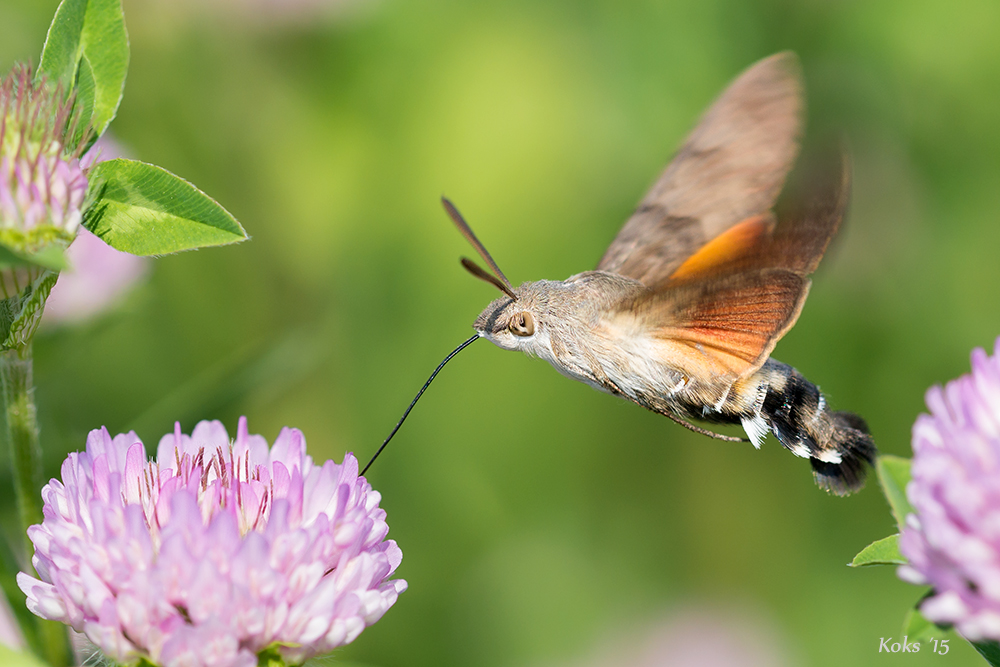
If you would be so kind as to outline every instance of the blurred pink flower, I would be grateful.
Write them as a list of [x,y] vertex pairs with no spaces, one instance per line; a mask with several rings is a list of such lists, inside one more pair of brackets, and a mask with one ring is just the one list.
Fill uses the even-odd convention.
[[794,663],[788,654],[786,641],[762,614],[742,612],[734,609],[719,609],[708,606],[694,605],[679,608],[637,633],[631,632],[612,641],[594,658],[584,663],[577,663],[577,667],[786,667]]
[[921,612],[933,622],[953,624],[968,640],[1000,639],[1000,343],[997,339],[992,359],[981,348],[972,352],[972,372],[948,383],[944,388],[932,387],[925,396],[931,415],[921,414],[914,425],[912,477],[906,493],[916,513],[909,515],[900,539],[900,549],[909,562],[897,570],[901,578],[912,583],[932,585],[934,593],[921,604]]
[[388,528],[378,495],[358,472],[357,460],[349,453],[342,464],[315,465],[306,453],[305,439],[298,429],[283,429],[271,449],[263,437],[249,434],[243,417],[233,442],[220,422],[200,422],[189,437],[177,428],[160,440],[155,461],[147,461],[144,446],[133,432],[111,438],[106,429],[91,431],[85,452],[70,454],[62,468],[62,482],[53,479],[43,490],[44,522],[29,529],[39,579],[20,573],[17,580],[34,614],[65,623],[83,633],[111,659],[131,665],[144,658],[163,667],[252,667],[262,649],[275,648],[290,665],[353,641],[364,628],[378,620],[406,587],[404,580],[389,580],[402,558],[394,541],[385,539]]
[[12,649],[19,651],[26,647],[24,637],[19,626],[8,601],[6,596],[0,591],[0,644]]
[[112,248],[81,226],[75,239],[65,253],[71,268],[61,273],[46,302],[42,323],[49,325],[80,322],[100,314],[116,304],[131,287],[148,273],[150,267],[148,258],[138,257]]
[[[90,232],[81,226],[75,238],[65,253],[70,268],[61,272],[47,299],[42,319],[42,326],[78,323],[94,317],[111,308],[139,281],[148,274],[151,263],[149,258],[135,256],[112,248]],[[83,158],[85,165],[126,156],[127,151],[106,132],[94,145]]]

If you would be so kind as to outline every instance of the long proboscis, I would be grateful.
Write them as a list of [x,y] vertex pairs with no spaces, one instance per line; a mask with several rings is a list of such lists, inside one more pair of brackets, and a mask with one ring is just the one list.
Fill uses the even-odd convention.
[[405,411],[389,435],[384,441],[375,454],[359,474],[364,475],[398,431],[420,398],[446,364],[461,351],[480,337],[477,333],[462,343],[444,358],[418,392]]
[[473,247],[493,272],[507,288],[505,291],[512,296],[513,286],[500,269],[489,253],[473,232],[471,228],[457,209],[447,197],[442,197],[441,201],[447,213],[462,234]]

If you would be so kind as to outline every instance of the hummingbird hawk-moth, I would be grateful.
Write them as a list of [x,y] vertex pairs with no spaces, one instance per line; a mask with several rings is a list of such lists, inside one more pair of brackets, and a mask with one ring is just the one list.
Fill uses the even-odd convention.
[[[741,440],[713,433],[690,422],[741,424],[756,448],[770,431],[792,453],[810,460],[817,485],[840,496],[858,490],[877,451],[862,417],[830,410],[820,390],[793,368],[769,357],[777,342],[794,325],[808,293],[811,275],[845,214],[851,177],[845,160],[838,156],[796,197],[796,204],[773,211],[798,154],[804,104],[798,62],[792,53],[780,53],[757,62],[735,79],[708,110],[615,238],[595,268],[560,281],[542,280],[513,287],[454,206],[443,198],[448,214],[489,267],[489,272],[463,257],[464,268],[505,293],[486,307],[473,324],[476,334],[458,349],[482,337],[503,348],[543,358],[564,375],[668,417],[693,430],[722,439]],[[427,385],[457,349],[435,371]]]

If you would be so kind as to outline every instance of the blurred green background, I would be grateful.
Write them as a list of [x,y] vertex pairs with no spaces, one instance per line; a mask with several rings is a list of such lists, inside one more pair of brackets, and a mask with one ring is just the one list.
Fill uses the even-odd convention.
[[[613,1],[347,2],[288,18],[278,0],[124,0],[133,53],[126,92],[113,132],[133,155],[185,176],[234,212],[254,239],[242,245],[162,258],[119,310],[81,327],[44,332],[35,344],[37,394],[48,478],[94,427],[137,431],[149,447],[179,419],[187,432],[201,418],[219,418],[233,431],[239,414],[271,441],[284,424],[304,430],[314,458],[370,457],[433,367],[460,341],[496,290],[464,274],[456,258],[471,252],[439,207],[440,194],[453,198],[511,280],[560,279],[591,267],[706,105],[743,67],[777,50],[794,49],[803,59],[812,126],[845,128],[853,148],[855,184],[850,218],[818,272],[804,314],[774,353],[822,386],[835,406],[865,415],[883,452],[909,455],[909,434],[927,387],[968,371],[968,351],[1000,336],[1000,7],[995,0],[617,2]],[[904,612],[922,594],[886,568],[852,570],[844,566],[859,549],[894,529],[877,484],[846,500],[817,490],[806,465],[769,438],[762,449],[702,438],[639,408],[567,380],[545,364],[479,342],[450,364],[370,474],[405,557],[398,572],[411,586],[388,615],[336,656],[372,666],[576,665],[616,634],[691,605],[741,613],[768,627],[774,648],[793,665],[978,664],[972,649],[956,645],[947,656],[878,654],[880,637],[899,637]],[[37,56],[57,1],[0,0],[0,68]],[[12,516],[9,472],[3,465],[0,486],[9,533]]]

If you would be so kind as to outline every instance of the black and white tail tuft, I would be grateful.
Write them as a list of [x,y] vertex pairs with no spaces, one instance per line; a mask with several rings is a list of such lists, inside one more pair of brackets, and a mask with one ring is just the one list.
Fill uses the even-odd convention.
[[873,465],[877,451],[864,419],[857,415],[849,412],[829,412],[829,416],[833,424],[833,428],[828,445],[840,454],[842,460],[838,463],[827,462],[816,458],[810,459],[816,482],[820,487],[839,496],[846,495],[860,489],[864,484],[867,467]]
[[770,384],[760,413],[781,444],[798,456],[810,459],[816,483],[826,491],[842,496],[859,490],[864,484],[868,466],[873,465],[877,451],[865,421],[858,415],[848,412],[835,412],[827,409],[826,402],[819,389],[793,368],[770,359],[766,364],[769,368]]

